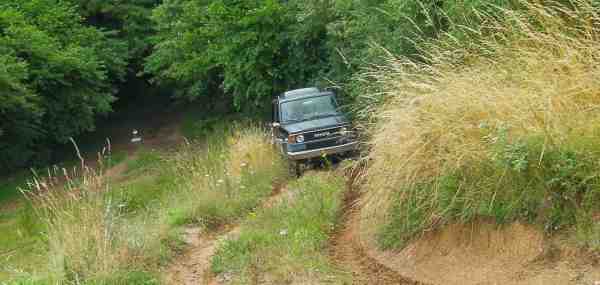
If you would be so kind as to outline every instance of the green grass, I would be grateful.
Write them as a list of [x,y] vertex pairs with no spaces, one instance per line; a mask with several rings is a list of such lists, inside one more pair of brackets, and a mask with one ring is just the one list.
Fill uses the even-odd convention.
[[[17,202],[22,201],[23,196],[19,189],[20,188],[27,188],[27,182],[32,179],[33,175],[32,170],[24,170],[4,178],[0,183],[0,211],[4,203]],[[122,151],[111,153],[111,156],[104,158],[104,164],[107,169],[112,167],[126,160],[127,158],[127,153]],[[54,165],[60,169],[64,168],[69,170],[79,166],[79,161],[71,160]],[[34,170],[37,175],[46,176],[48,169],[46,168],[40,168]]]
[[212,271],[217,274],[227,274],[233,277],[232,284],[248,284],[256,281],[274,284],[294,284],[341,283],[349,278],[336,270],[329,261],[325,248],[341,205],[341,193],[344,188],[343,180],[330,174],[309,174],[290,185],[281,203],[269,208],[259,210],[250,214],[242,226],[240,237],[225,241],[221,244],[212,260]]
[[5,213],[0,216],[0,254],[0,282],[21,274],[28,275],[27,273],[19,273],[23,271],[38,274],[44,274],[44,270],[40,270],[47,262],[44,256],[45,251],[44,238],[41,232],[40,225],[35,219],[35,215],[31,213],[30,208],[24,207],[9,213]]
[[183,136],[190,140],[210,139],[216,135],[221,134],[231,131],[234,126],[233,122],[241,122],[250,123],[253,118],[251,115],[237,114],[230,114],[226,115],[218,114],[213,114],[208,117],[206,112],[202,112],[195,110],[185,112],[185,114],[181,129]]
[[143,149],[136,152],[136,158],[131,160],[127,160],[127,169],[125,173],[126,175],[146,170],[153,168],[160,167],[160,164],[163,160],[160,153],[155,150],[151,150]]
[[3,203],[6,203],[12,201],[21,197],[21,193],[18,189],[19,187],[23,187],[26,185],[27,179],[29,179],[32,174],[28,171],[23,171],[3,179],[4,181],[0,182],[0,210]]

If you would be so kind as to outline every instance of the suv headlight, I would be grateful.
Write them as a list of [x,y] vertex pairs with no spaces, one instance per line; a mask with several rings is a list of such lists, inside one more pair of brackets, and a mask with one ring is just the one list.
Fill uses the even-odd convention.
[[304,137],[303,135],[297,135],[296,138],[296,142],[301,143],[303,143],[305,138]]

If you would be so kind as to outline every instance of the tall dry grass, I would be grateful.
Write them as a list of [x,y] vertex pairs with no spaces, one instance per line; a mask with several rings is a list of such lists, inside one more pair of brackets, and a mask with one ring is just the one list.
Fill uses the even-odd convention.
[[[522,10],[500,10],[497,17],[480,15],[483,26],[477,30],[464,29],[463,37],[459,39],[449,35],[422,48],[422,62],[404,58],[390,58],[387,65],[366,74],[382,89],[388,101],[378,112],[370,141],[372,162],[368,171],[363,228],[370,239],[383,231],[396,231],[401,240],[390,244],[397,246],[424,230],[455,220],[467,220],[494,208],[500,197],[510,192],[516,205],[527,198],[524,190],[536,188],[536,195],[552,189],[533,176],[544,172],[544,162],[550,153],[574,152],[576,157],[588,157],[599,154],[595,141],[600,138],[600,52],[599,35],[600,11],[587,1],[575,0],[563,5],[556,1],[521,2]],[[518,191],[507,189],[514,186],[516,177],[523,180]],[[533,210],[541,211],[544,206],[537,205]],[[396,219],[395,225],[390,227],[390,219]],[[594,162],[586,168],[599,167]],[[588,182],[594,182],[591,172]],[[485,198],[480,192],[490,193]]]
[[177,209],[170,214],[171,222],[176,224],[189,223],[199,223],[209,227],[216,227],[233,221],[259,205],[261,200],[269,196],[275,187],[287,177],[285,163],[270,143],[269,138],[263,129],[255,125],[242,124],[236,126],[222,138],[208,145],[208,151],[198,151],[194,145],[189,145],[178,152],[173,159],[174,170],[180,178],[178,195],[169,202],[177,205]]
[[[46,282],[58,284],[69,283],[79,284],[89,282],[103,284],[112,280],[116,282],[126,282],[132,273],[144,271],[144,267],[154,258],[148,252],[156,252],[155,248],[160,247],[161,236],[166,234],[161,227],[156,227],[150,219],[131,224],[122,210],[123,206],[107,194],[112,187],[109,177],[105,176],[105,162],[109,160],[103,151],[95,168],[88,167],[80,155],[81,165],[71,170],[49,171],[47,176],[35,178],[24,192],[32,204],[32,208],[39,220],[41,234],[46,242],[48,263]],[[141,276],[138,280],[145,280],[151,283],[152,276]]]

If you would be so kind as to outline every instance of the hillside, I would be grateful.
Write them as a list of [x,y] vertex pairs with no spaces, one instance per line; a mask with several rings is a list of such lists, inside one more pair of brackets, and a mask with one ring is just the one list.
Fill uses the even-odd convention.
[[[6,172],[0,191],[0,284],[382,284],[599,284],[600,278],[600,151],[598,147],[600,114],[600,6],[590,1],[262,1],[116,1],[68,0],[55,5],[49,1],[20,0],[0,6],[0,55],[6,67],[0,71],[0,118],[11,117],[0,123],[0,147],[0,172]],[[274,145],[267,119],[272,97],[285,90],[313,85],[333,89],[359,134],[362,153],[340,162],[324,155],[300,177]],[[72,150],[73,135],[78,137],[75,158],[47,167],[48,158]],[[142,141],[130,142],[133,129],[141,131]]]

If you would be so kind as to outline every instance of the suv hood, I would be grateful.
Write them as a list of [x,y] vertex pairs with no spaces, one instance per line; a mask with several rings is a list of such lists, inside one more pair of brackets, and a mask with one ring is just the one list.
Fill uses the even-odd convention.
[[310,131],[329,128],[347,124],[349,122],[347,118],[343,115],[335,115],[337,116],[326,117],[312,120],[290,123],[281,126],[286,132],[291,134],[294,133]]

